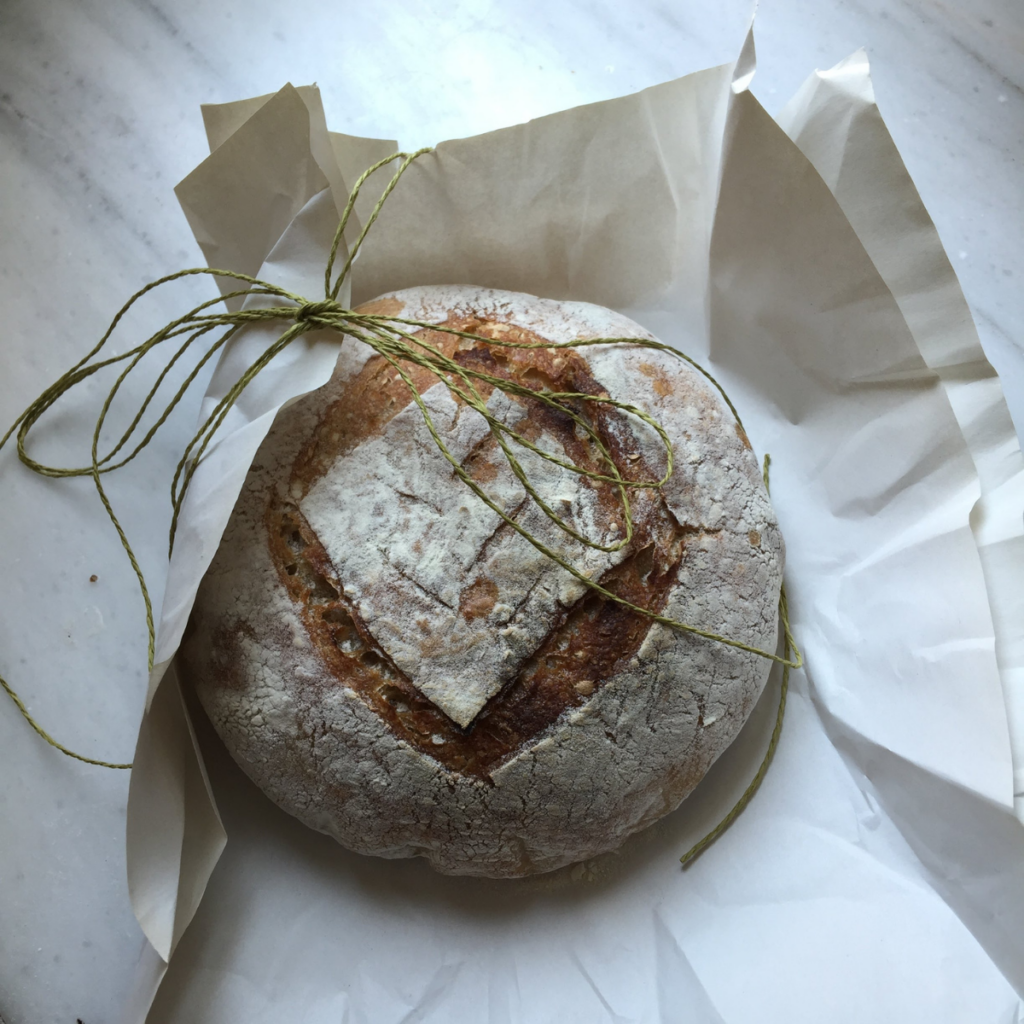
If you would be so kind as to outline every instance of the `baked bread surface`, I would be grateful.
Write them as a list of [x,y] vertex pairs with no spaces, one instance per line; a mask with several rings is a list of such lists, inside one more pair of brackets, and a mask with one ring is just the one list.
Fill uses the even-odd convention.
[[[200,588],[180,659],[215,727],[242,769],[283,809],[356,851],[387,857],[425,856],[438,871],[501,877],[545,871],[610,850],[681,803],[739,731],[764,686],[768,660],[658,624],[596,594],[541,554],[471,492],[441,455],[395,366],[346,338],[331,382],[282,411],[256,457],[216,557]],[[674,448],[675,472],[662,490],[630,489],[635,535],[622,551],[600,552],[566,536],[528,498],[482,418],[419,367],[407,370],[450,453],[507,514],[581,570],[637,605],[765,649],[775,649],[783,543],[748,440],[713,388],[682,360],[656,350],[610,345],[571,350],[514,350],[428,330],[419,335],[464,365],[537,388],[610,396],[640,407],[665,427]],[[653,337],[632,321],[602,307],[466,286],[432,286],[386,295],[360,308],[513,341],[554,343],[588,337]],[[607,546],[625,535],[621,498],[612,484],[588,481],[512,443],[529,480],[574,530]],[[566,462],[603,472],[593,446],[574,422],[537,402],[478,385],[492,412],[525,438]],[[665,449],[651,427],[605,405],[579,402],[625,478],[656,480],[665,472]]]

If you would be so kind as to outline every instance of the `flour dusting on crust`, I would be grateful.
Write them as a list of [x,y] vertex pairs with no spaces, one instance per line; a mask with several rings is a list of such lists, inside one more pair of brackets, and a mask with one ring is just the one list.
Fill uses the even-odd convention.
[[[552,618],[582,597],[586,586],[550,560],[463,485],[431,437],[419,407],[411,405],[389,422],[382,437],[372,438],[335,463],[302,500],[301,510],[325,547],[369,631],[416,687],[460,726],[468,726],[485,705],[519,669],[549,631]],[[584,572],[596,577],[625,556],[625,550],[606,554],[568,537],[533,502],[502,456],[493,459],[486,490],[494,502],[534,536]],[[601,520],[593,490],[581,484],[581,477],[525,449],[517,453],[529,480],[575,531],[606,545],[617,539]],[[437,383],[422,398],[451,455],[461,463],[491,434],[483,417],[455,403],[445,385]],[[488,402],[490,412],[514,429],[523,417],[522,405],[496,389]],[[486,585],[491,610],[466,616],[464,594]],[[567,461],[569,456],[553,437],[541,435],[540,446]]]
[[[551,723],[483,774],[457,771],[397,734],[357,689],[331,673],[271,558],[266,514],[267,500],[294,501],[330,558],[324,586],[350,601],[363,629],[389,665],[462,729],[479,728],[552,628],[587,598],[583,586],[543,557],[464,487],[438,452],[414,404],[396,413],[378,434],[339,456],[303,495],[289,494],[289,474],[330,404],[366,363],[366,348],[347,340],[330,385],[283,411],[257,457],[217,555],[200,591],[181,659],[212,721],[241,767],[284,809],[354,850],[385,857],[425,856],[440,871],[505,877],[544,871],[606,852],[678,805],[737,734],[765,685],[769,661],[656,623],[610,677],[575,688],[579,698]],[[770,650],[775,647],[783,546],[756,460],[721,399],[698,373],[670,355],[643,348],[600,346],[584,350],[591,374],[615,398],[642,408],[667,428],[677,467],[663,495],[683,544],[662,611],[672,617]],[[384,298],[390,313],[436,324],[464,315],[524,328],[551,342],[610,336],[652,337],[637,325],[608,309],[472,287],[413,288]],[[595,578],[624,565],[625,552],[603,553],[571,541],[531,504],[501,458],[477,470],[503,509]],[[621,530],[580,477],[524,452],[524,469],[576,530],[607,545]],[[454,458],[465,461],[487,440],[484,420],[436,384],[423,397]],[[616,428],[652,467],[664,460],[654,431],[628,417]],[[495,390],[488,404],[511,427],[526,415],[520,403]],[[564,458],[559,438],[540,432],[534,443]]]

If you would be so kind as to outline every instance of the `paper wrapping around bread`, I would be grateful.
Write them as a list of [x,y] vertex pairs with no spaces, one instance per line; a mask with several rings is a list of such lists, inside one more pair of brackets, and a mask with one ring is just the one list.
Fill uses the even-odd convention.
[[[200,590],[182,659],[215,726],[242,768],[284,809],[357,851],[391,857],[422,855],[444,872],[507,876],[546,870],[608,850],[679,804],[739,731],[768,678],[768,660],[657,623],[598,596],[534,548],[460,482],[428,433],[422,414],[394,369],[357,342],[347,341],[329,385],[283,411],[259,452],[216,558]],[[509,516],[578,568],[640,606],[762,648],[775,648],[783,543],[749,443],[717,393],[700,374],[672,355],[632,345],[522,352],[430,332],[429,340],[468,365],[540,386],[599,394],[637,405],[663,425],[672,442],[676,469],[663,490],[631,490],[635,536],[616,553],[589,548],[561,532],[527,496],[480,416],[422,369],[411,374],[450,453]],[[368,304],[373,310],[513,340],[559,342],[581,337],[652,337],[628,319],[603,308],[478,288],[452,286],[409,289]],[[517,446],[517,455],[542,497],[577,531],[606,546],[623,536],[622,504],[614,486],[589,481]],[[489,407],[501,420],[559,459],[584,466],[594,458],[574,424],[537,402],[483,389]],[[642,420],[591,404],[595,424],[625,477],[659,479],[666,466],[662,441]]]

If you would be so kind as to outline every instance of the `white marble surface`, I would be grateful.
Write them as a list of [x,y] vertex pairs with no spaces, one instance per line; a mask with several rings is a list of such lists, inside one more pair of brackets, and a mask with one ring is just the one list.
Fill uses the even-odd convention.
[[[3,424],[91,344],[126,296],[145,281],[200,259],[171,187],[207,153],[198,106],[274,90],[286,81],[319,83],[332,129],[395,138],[408,147],[486,130],[582,102],[622,94],[735,56],[749,13],[747,2],[697,3],[427,0],[364,4],[209,0],[6,0],[0,11],[0,289],[4,319],[0,414]],[[757,22],[759,66],[753,92],[774,112],[814,67],[828,67],[863,44],[871,57],[879,105],[956,267],[987,352],[1002,376],[1018,430],[1024,427],[1024,329],[1021,159],[1024,154],[1024,9],[1017,0],[865,0],[763,0]],[[143,942],[128,905],[122,848],[127,775],[72,763],[39,743],[11,706],[0,706],[0,1013],[8,1024],[116,1022]],[[145,640],[139,603],[120,597],[135,586],[116,539],[85,484],[32,478],[0,455],[0,565],[5,585],[0,634],[0,672],[22,691],[34,712],[65,742],[103,757],[130,759],[144,691]],[[110,488],[126,500],[124,519],[155,591],[162,586],[167,501],[161,483],[190,422],[189,410],[135,478]],[[79,448],[88,425],[70,415]],[[57,556],[60,578],[41,572]]]

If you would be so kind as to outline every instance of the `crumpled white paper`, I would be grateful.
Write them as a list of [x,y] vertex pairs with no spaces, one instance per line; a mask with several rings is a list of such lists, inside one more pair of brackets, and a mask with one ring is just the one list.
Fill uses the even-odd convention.
[[[796,675],[780,749],[762,790],[734,826],[685,873],[676,858],[716,820],[746,784],[764,749],[778,689],[772,684],[748,726],[685,805],[614,855],[530,881],[496,882],[439,877],[420,861],[384,862],[351,854],[277,810],[235,767],[199,714],[197,749],[174,673],[156,676],[136,758],[129,812],[129,862],[132,899],[155,954],[141,967],[137,1021],[174,952],[148,1021],[452,1022],[741,1021],[990,1021],[1015,1019],[1024,972],[1024,829],[1013,815],[1011,755],[1003,689],[1020,685],[1022,576],[1005,568],[1022,563],[1021,458],[1004,405],[937,237],[876,111],[862,54],[810,80],[776,124],[747,90],[754,68],[751,37],[738,63],[476,138],[443,143],[412,167],[390,200],[353,272],[352,301],[411,284],[467,282],[597,302],[620,310],[713,368],[742,412],[757,451],[773,453],[772,494],[787,542],[792,619],[809,667]],[[204,250],[316,299],[339,196],[382,144],[325,136],[314,93],[286,89],[269,101],[219,108],[208,117],[213,155],[179,189]],[[183,514],[161,620],[158,661],[170,659],[251,457],[280,405],[327,378],[336,340],[312,336],[259,378],[196,476]],[[268,339],[253,329],[226,352],[207,399]],[[227,182],[244,171],[245,204],[216,203]]]

